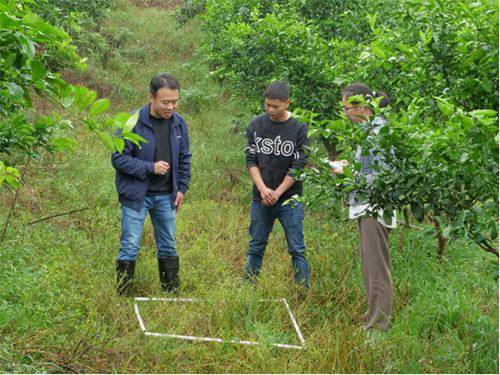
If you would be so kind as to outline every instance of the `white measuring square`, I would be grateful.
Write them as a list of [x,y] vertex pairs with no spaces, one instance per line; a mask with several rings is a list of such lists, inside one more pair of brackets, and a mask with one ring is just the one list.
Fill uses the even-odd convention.
[[[146,336],[167,337],[185,340],[211,342],[228,343],[247,345],[257,345],[261,344],[257,341],[239,340],[235,339],[231,340],[227,340],[220,338],[210,337],[194,336],[174,334],[153,332],[148,331],[141,316],[139,309],[138,302],[160,301],[173,302],[197,302],[202,300],[198,298],[161,298],[135,297],[134,308],[139,324],[141,330]],[[261,299],[260,302],[281,302],[285,307],[292,322],[301,345],[296,345],[281,343],[273,343],[269,345],[281,348],[290,349],[296,349],[300,350],[305,348],[305,341],[295,318],[285,298],[281,298],[279,299]]]

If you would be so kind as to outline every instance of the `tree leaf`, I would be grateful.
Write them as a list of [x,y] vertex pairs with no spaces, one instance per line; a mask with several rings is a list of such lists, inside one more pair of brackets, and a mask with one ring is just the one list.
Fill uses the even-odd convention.
[[70,36],[63,30],[51,25],[43,20],[41,17],[33,13],[27,13],[22,19],[22,23],[26,24],[36,31],[45,35],[48,37],[54,37],[58,39],[66,39]]
[[424,210],[422,206],[420,204],[416,203],[412,203],[411,206],[411,210],[413,214],[413,215],[417,221],[422,222],[424,218]]
[[97,130],[94,130],[97,135],[101,140],[106,147],[107,148],[111,151],[115,151],[115,144],[113,138],[110,134],[104,132],[96,129]]
[[436,99],[439,110],[446,116],[450,116],[454,113],[454,109],[453,105],[446,100],[442,98],[437,97],[434,99]]
[[1,15],[0,13],[0,29],[4,30],[5,29],[16,29],[18,24],[20,22],[7,14],[2,13]]
[[123,151],[125,145],[125,141],[121,138],[115,137],[113,137],[113,140],[116,151],[120,153]]
[[377,45],[373,43],[371,45],[371,49],[377,57],[378,57],[383,60],[386,60],[387,58],[386,54],[383,49],[382,49]]
[[74,104],[79,114],[81,112],[86,108],[95,100],[96,96],[96,92],[88,89],[82,86],[78,86],[75,91],[75,95]]
[[349,167],[344,167],[343,174],[344,172],[344,175],[350,179],[354,179],[354,176],[351,168]]
[[123,130],[131,132],[137,123],[139,115],[139,111],[134,112],[125,123],[123,126]]
[[93,117],[108,110],[110,106],[110,102],[109,99],[104,98],[98,100],[93,103],[89,111],[89,116]]
[[130,141],[135,144],[139,146],[141,146],[141,143],[148,143],[147,140],[137,134],[132,132],[125,131],[122,133],[122,137],[125,139]]
[[35,54],[35,46],[33,41],[25,35],[17,33],[15,33],[15,37],[21,47],[21,49],[26,56],[31,60],[34,58]]
[[485,109],[481,110],[476,110],[471,112],[471,116],[472,115],[476,117],[496,117],[497,113],[495,110],[489,109]]
[[36,81],[43,77],[46,73],[45,67],[44,66],[39,59],[35,59],[31,64],[32,72],[31,77],[32,75],[32,81]]
[[11,96],[18,99],[24,96],[24,91],[22,87],[17,84],[13,82],[4,82],[3,84],[6,86],[8,91]]

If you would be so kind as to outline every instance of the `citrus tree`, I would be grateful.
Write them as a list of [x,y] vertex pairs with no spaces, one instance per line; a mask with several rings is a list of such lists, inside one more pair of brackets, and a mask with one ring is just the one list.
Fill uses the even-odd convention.
[[[491,110],[466,111],[441,98],[434,98],[440,105],[444,120],[437,126],[433,119],[425,116],[425,110],[419,110],[417,104],[412,103],[406,111],[383,114],[389,124],[376,134],[372,132],[369,125],[357,125],[342,118],[335,120],[317,120],[313,113],[297,112],[311,124],[310,131],[312,136],[326,132],[328,137],[333,137],[348,150],[341,156],[351,160],[351,166],[344,169],[344,175],[333,175],[322,157],[320,150],[311,148],[311,157],[315,166],[304,173],[304,177],[312,191],[307,200],[311,203],[340,198],[354,189],[373,207],[375,215],[380,208],[389,216],[393,210],[398,210],[406,223],[410,222],[410,215],[420,222],[429,221],[434,229],[428,234],[434,234],[437,239],[439,258],[443,255],[447,241],[466,238],[485,250],[498,256],[498,180],[499,176],[498,153],[498,112]],[[375,165],[378,176],[369,186],[362,180],[354,177],[361,167],[353,162],[353,151],[358,146],[382,154],[386,166]]]
[[[467,238],[489,252],[498,253],[496,246],[498,214],[498,139],[497,135],[498,81],[498,0],[463,1],[427,0],[384,1],[380,0],[331,1],[299,0],[269,2],[261,0],[207,0],[204,4],[207,38],[205,48],[215,77],[233,83],[242,95],[255,100],[256,111],[265,85],[276,78],[290,82],[295,108],[311,126],[311,138],[323,140],[323,145],[313,145],[310,155],[314,167],[305,172],[308,190],[315,193],[310,199],[328,198],[336,199],[357,188],[376,207],[401,209],[402,216],[429,221],[438,240],[440,256],[448,239]],[[354,81],[361,81],[392,96],[392,111],[387,113],[390,125],[383,133],[373,137],[344,120],[339,103],[341,88]],[[365,147],[376,146],[382,152],[392,149],[395,157],[390,159],[390,172],[380,171],[381,177],[374,186],[368,187],[352,179],[356,170],[347,169],[345,176],[332,176],[326,164],[321,161],[324,156],[352,159],[354,148],[360,144]]]
[[[35,157],[42,149],[51,152],[70,149],[78,145],[71,135],[71,129],[76,124],[83,124],[100,138],[106,147],[113,151],[122,151],[125,138],[138,143],[141,139],[130,131],[127,121],[132,122],[129,114],[121,113],[112,118],[103,119],[103,115],[110,107],[109,99],[97,99],[96,93],[83,87],[74,87],[65,82],[59,74],[46,65],[51,53],[55,51],[61,56],[65,56],[68,65],[78,68],[84,67],[83,62],[76,53],[75,47],[71,45],[71,38],[65,31],[48,23],[30,9],[31,1],[1,1],[0,7],[0,184],[12,188],[19,184],[19,173],[16,166],[20,159]],[[32,98],[35,95],[59,105],[60,111],[42,115],[33,110]],[[118,137],[109,132],[111,128],[123,129],[122,135]],[[76,122],[69,119],[78,118]]]

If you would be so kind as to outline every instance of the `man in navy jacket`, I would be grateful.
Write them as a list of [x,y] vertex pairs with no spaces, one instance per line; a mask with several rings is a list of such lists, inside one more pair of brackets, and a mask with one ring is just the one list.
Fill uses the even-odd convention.
[[143,226],[146,216],[150,214],[155,233],[160,280],[163,290],[173,292],[179,288],[179,258],[176,251],[175,230],[176,214],[182,205],[190,180],[190,154],[187,126],[183,118],[175,111],[179,99],[180,85],[174,77],[164,72],[154,77],[150,83],[150,102],[139,111],[138,120],[132,131],[148,141],[139,146],[127,141],[122,153],[113,153],[112,164],[116,171],[116,185],[122,209],[122,221],[121,242],[116,263],[118,291],[121,295],[128,293],[129,285],[134,276],[135,262],[139,252]]

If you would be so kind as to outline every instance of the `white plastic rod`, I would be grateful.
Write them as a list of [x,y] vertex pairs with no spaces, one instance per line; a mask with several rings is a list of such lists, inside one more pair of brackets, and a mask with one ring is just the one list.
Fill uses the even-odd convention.
[[[181,302],[189,302],[202,301],[198,298],[157,298],[135,297],[134,308],[136,315],[138,319],[141,331],[147,336],[165,337],[181,339],[194,341],[228,343],[248,345],[260,345],[261,343],[253,341],[241,340],[224,340],[220,338],[203,337],[163,333],[151,332],[147,331],[143,320],[141,316],[137,302],[156,301]],[[302,346],[278,343],[272,343],[271,346],[288,349],[296,349],[300,350],[304,349],[305,341],[299,327],[285,298],[279,299],[260,299],[261,302],[267,301],[270,302],[283,302],[296,331]]]
[[[228,343],[248,345],[252,345],[254,346],[261,344],[258,342],[243,340],[224,340],[220,338],[202,337],[182,335],[173,334],[159,333],[146,331],[143,333],[147,336],[166,337],[194,341],[211,342]],[[303,349],[303,346],[275,343],[276,344],[271,344],[272,346],[289,349],[299,349],[299,350]]]
[[303,337],[299,327],[291,310],[286,300],[286,299],[283,298],[282,300],[288,312],[296,331],[300,341],[303,347],[305,345],[305,341]]
[[146,329],[144,323],[140,314],[139,309],[137,303],[134,303],[134,309],[139,322],[140,327],[141,331],[145,333],[146,331]]
[[178,302],[191,302],[200,301],[200,299],[192,298],[155,298],[139,297],[135,297],[135,301],[159,301]]

